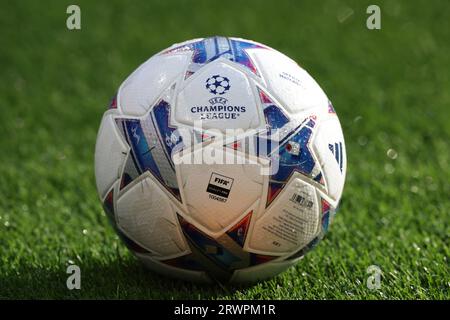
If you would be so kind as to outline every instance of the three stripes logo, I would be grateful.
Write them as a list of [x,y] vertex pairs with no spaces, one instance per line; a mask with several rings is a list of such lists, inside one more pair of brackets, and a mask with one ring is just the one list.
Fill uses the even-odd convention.
[[328,146],[330,150],[333,154],[339,166],[341,172],[342,174],[343,166],[343,151],[342,142],[338,142],[340,143],[328,144]]

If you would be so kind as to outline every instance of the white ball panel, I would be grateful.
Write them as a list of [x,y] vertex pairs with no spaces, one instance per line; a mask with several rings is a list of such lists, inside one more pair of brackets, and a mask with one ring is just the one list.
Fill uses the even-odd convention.
[[[248,79],[244,73],[236,68],[227,60],[222,59],[219,59],[206,65],[189,78],[185,86],[181,88],[178,95],[177,106],[175,110],[175,120],[180,123],[191,125],[196,121],[202,120],[202,124],[203,128],[225,129],[243,129],[256,128],[260,126],[262,117],[261,113],[258,109],[251,85]],[[209,89],[218,91],[216,95],[205,87],[209,78],[218,74],[229,79],[230,88],[227,90],[223,87],[215,85],[209,85]],[[226,110],[218,110],[224,106],[243,107],[246,111]],[[213,105],[209,100],[216,97],[226,99],[225,103],[220,102]],[[201,106],[206,106],[210,108],[217,108],[217,111],[199,111]],[[233,113],[235,118],[225,118],[225,115],[231,116]]]
[[120,178],[120,172],[127,155],[129,148],[119,133],[111,114],[104,114],[97,137],[95,153],[95,171],[97,190],[99,195],[102,200],[109,188],[110,189],[114,182]]
[[266,211],[261,218],[257,220],[249,234],[249,242],[248,246],[251,251],[260,253],[281,255],[291,253],[302,248],[312,240],[318,234],[320,225],[320,210],[318,198],[314,187],[302,180],[302,176],[297,173],[292,177],[290,181],[284,188],[281,193]]
[[146,177],[134,185],[123,194],[117,201],[117,223],[120,229],[138,244],[152,252],[156,252],[161,257],[172,257],[181,255],[189,251],[186,243],[182,234],[174,211],[169,198],[161,189],[150,177]]
[[178,43],[176,43],[165,49],[164,49],[155,55],[157,55],[162,54],[168,51],[176,49],[180,49],[184,48],[190,44],[195,42],[203,40],[205,38],[197,38],[193,39],[185,41]]
[[[336,206],[342,194],[345,180],[346,170],[346,152],[343,134],[338,118],[334,116],[319,123],[313,142],[313,148],[322,168],[328,191],[328,196],[332,198],[335,201],[331,205]],[[332,149],[330,149],[330,144]]]
[[[260,175],[262,164],[252,161],[250,163],[238,165],[234,164],[187,164],[188,160],[181,158],[177,165],[177,171],[182,182],[182,186],[183,200],[188,207],[188,215],[195,221],[198,226],[208,234],[213,235],[225,230],[232,226],[240,216],[261,197],[263,188],[263,181]],[[229,195],[226,197],[221,197],[213,192],[208,192],[209,185],[220,187],[220,183],[214,183],[215,178],[223,176],[225,180],[230,181],[232,186],[222,186],[229,189]],[[204,158],[206,153],[211,153],[212,145],[208,145],[201,150],[196,150],[194,154],[203,153]],[[233,150],[222,150],[232,156],[234,154]],[[244,163],[241,155],[237,154],[235,157]],[[191,159],[192,154],[187,154],[183,156]],[[194,159],[201,157],[196,154]]]
[[268,91],[277,97],[282,103],[283,107],[292,113],[297,113],[302,112],[308,109],[317,108],[326,110],[328,103],[328,98],[320,87],[312,77],[294,61],[286,56],[275,50],[268,50],[255,49],[248,50],[251,57],[256,61],[258,68],[267,84]]
[[119,104],[122,111],[125,115],[141,116],[146,113],[165,89],[174,82],[177,78],[181,76],[192,53],[186,52],[187,53],[169,54],[154,56],[138,68],[121,86],[119,90]]

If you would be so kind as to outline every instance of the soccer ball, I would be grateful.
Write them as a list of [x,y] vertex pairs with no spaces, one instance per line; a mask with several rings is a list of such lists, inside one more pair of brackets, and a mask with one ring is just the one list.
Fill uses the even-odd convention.
[[97,139],[95,154],[95,170],[97,189],[107,215],[115,230],[130,250],[153,271],[191,281],[254,282],[274,276],[293,265],[322,239],[335,215],[343,189],[346,172],[346,153],[342,130],[334,108],[324,92],[309,74],[292,60],[279,52],[262,44],[237,38],[211,37],[173,45],[150,58],[123,82],[102,119]]

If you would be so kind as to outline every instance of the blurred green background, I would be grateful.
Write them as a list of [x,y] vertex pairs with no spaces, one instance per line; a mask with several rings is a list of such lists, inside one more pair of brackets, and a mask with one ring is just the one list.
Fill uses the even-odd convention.
[[[369,299],[449,299],[450,279],[449,267],[450,121],[450,3],[446,1],[359,1],[341,0],[319,1],[74,1],[21,1],[1,1],[0,13],[0,298],[126,298]],[[95,190],[93,159],[96,135],[102,114],[119,85],[136,67],[157,52],[173,43],[213,35],[236,36],[264,43],[294,58],[317,80],[334,104],[344,130],[348,155],[348,174],[341,208],[326,239],[296,266],[276,278],[250,287],[202,286],[168,279],[148,271],[129,253],[108,224]],[[66,267],[73,263],[79,265],[82,273],[81,290],[66,289]],[[71,31],[66,28],[66,7],[77,3],[81,9],[81,30]],[[381,7],[381,30],[368,30],[366,9],[371,3]],[[369,290],[366,285],[369,265],[378,265],[383,272],[380,290]]]

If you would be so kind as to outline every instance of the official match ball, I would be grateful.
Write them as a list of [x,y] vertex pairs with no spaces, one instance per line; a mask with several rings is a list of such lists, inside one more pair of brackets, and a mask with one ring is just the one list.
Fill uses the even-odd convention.
[[210,37],[176,44],[153,56],[139,67],[122,83],[103,116],[97,138],[95,154],[95,172],[97,189],[107,216],[119,236],[136,257],[153,271],[186,280],[204,282],[218,281],[239,283],[260,281],[274,276],[296,263],[323,238],[333,219],[342,194],[346,172],[346,152],[342,130],[333,105],[313,78],[294,61],[276,50],[259,43],[238,38]]

